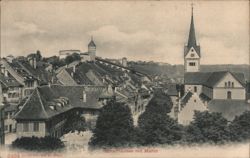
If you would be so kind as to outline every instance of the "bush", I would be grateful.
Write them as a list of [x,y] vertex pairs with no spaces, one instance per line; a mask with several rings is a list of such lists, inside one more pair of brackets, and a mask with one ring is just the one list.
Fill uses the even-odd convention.
[[49,137],[51,136],[47,136],[45,137],[40,137],[42,138],[34,137],[24,137],[18,138],[14,141],[12,143],[12,147],[21,149],[30,150],[38,150],[36,151],[42,150],[46,151],[47,150],[55,150],[59,149],[64,148],[64,144],[59,138]]
[[218,144],[223,143],[230,140],[230,135],[229,130],[227,125],[228,121],[224,118],[222,117],[221,113],[210,113],[207,111],[202,112],[196,111],[195,110],[194,119],[187,128],[187,133],[186,138],[188,142],[193,143],[214,143]]
[[250,111],[247,111],[242,114],[243,115],[237,116],[236,116],[234,120],[233,120],[229,126],[231,138],[232,141],[246,141],[250,139]]
[[100,147],[98,148],[109,147],[117,147],[129,145],[132,137],[133,129],[133,121],[131,113],[129,107],[121,103],[116,103],[112,101],[103,107],[97,119],[96,126],[96,127],[93,131],[93,135],[89,143],[90,147],[95,147],[93,148]]

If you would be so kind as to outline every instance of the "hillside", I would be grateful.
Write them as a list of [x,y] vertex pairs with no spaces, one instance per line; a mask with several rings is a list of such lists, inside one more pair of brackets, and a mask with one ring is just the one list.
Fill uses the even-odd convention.
[[[184,66],[182,65],[178,65],[162,64],[151,62],[129,62],[129,66],[134,69],[148,74],[153,76],[158,75],[166,75],[170,78],[174,78],[183,77],[184,70]],[[202,65],[201,67],[201,71],[205,72],[218,71],[226,71],[228,70],[234,72],[239,72],[244,73],[246,79],[249,80],[250,80],[250,65]]]

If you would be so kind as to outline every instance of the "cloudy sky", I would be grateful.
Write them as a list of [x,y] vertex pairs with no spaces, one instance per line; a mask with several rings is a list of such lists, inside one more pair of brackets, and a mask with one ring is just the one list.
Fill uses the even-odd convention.
[[[174,64],[183,64],[183,48],[187,40],[190,22],[191,10],[191,1],[127,1],[114,2],[110,1],[97,1],[93,2],[89,1],[39,1],[35,2],[29,1],[10,1],[12,2],[1,1],[1,49],[2,57],[11,54],[16,56],[21,55],[26,55],[40,49],[43,56],[47,56],[58,55],[58,50],[69,49],[79,49],[86,52],[91,35],[93,35],[97,48],[97,55],[102,57],[115,58],[120,58],[125,56],[130,60],[144,60],[148,61],[152,60]],[[194,6],[194,16],[196,33],[198,42],[201,46],[202,64],[249,64],[249,5],[247,1],[211,2],[207,1],[199,2],[195,1]]]

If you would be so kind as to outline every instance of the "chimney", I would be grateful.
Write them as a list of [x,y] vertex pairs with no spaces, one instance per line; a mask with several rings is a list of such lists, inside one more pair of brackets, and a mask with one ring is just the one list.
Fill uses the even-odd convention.
[[36,69],[37,67],[37,62],[35,56],[33,59],[33,68]]
[[76,70],[76,66],[73,66],[73,71],[75,74]]
[[34,67],[33,66],[33,61],[31,57],[28,58],[28,59],[30,66]]
[[4,76],[7,77],[8,77],[8,72],[5,68],[4,72]]

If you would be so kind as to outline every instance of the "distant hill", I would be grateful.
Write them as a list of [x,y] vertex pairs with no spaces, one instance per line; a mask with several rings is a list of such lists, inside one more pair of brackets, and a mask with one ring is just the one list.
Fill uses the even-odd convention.
[[[148,74],[153,76],[158,75],[166,75],[171,78],[176,78],[183,77],[184,71],[184,66],[182,65],[174,65],[166,64],[151,62],[129,62],[129,66],[134,69]],[[228,70],[234,72],[239,72],[244,73],[246,79],[250,81],[250,65],[202,65],[201,67],[201,71],[207,72],[216,71],[226,71]]]

